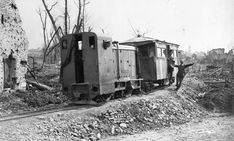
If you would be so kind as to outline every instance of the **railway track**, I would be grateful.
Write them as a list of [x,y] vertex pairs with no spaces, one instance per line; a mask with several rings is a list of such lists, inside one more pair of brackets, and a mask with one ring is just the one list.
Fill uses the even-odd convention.
[[[21,119],[32,117],[40,116],[43,115],[50,114],[58,112],[73,110],[80,110],[89,109],[94,107],[98,107],[101,106],[107,102],[105,102],[101,102],[97,104],[99,105],[86,105],[80,104],[82,105],[72,103],[64,105],[58,107],[58,106],[47,109],[42,111],[42,110],[37,111],[21,112],[23,113],[12,114],[0,117],[0,123],[3,122],[11,121]],[[169,86],[159,86],[161,87],[156,87],[156,89],[150,91],[145,93],[145,92],[138,95],[146,95],[150,93],[153,93],[160,90],[167,88]],[[121,98],[119,99],[115,99],[108,101],[109,102],[116,100],[123,100],[127,98]]]
[[61,106],[58,108],[51,108],[46,110],[40,111],[36,111],[24,112],[15,114],[11,114],[6,116],[2,116],[0,119],[0,122],[4,122],[14,120],[21,119],[25,118],[38,116],[52,113],[64,111],[73,110],[77,110],[88,109],[93,107],[95,106],[83,105],[67,105],[65,106]]

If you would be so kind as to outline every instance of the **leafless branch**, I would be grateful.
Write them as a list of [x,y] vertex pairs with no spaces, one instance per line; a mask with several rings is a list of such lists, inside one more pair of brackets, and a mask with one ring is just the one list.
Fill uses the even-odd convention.
[[47,46],[47,40],[48,42],[47,38],[48,40],[47,35],[47,14],[45,11],[44,18],[43,17],[41,9],[40,8],[37,12],[40,18],[42,26],[44,41],[44,45]]
[[57,2],[55,2],[49,9],[50,12],[53,8],[55,6],[59,3]]
[[[45,0],[42,0],[42,2],[47,13],[51,21],[52,25],[54,29],[55,32],[57,29],[58,29],[56,25],[56,23],[54,19],[54,18],[50,12],[52,9],[57,3],[56,1],[56,3],[52,5],[50,9],[48,9],[48,7],[45,2]],[[60,38],[60,36],[58,32],[56,35],[59,40]]]

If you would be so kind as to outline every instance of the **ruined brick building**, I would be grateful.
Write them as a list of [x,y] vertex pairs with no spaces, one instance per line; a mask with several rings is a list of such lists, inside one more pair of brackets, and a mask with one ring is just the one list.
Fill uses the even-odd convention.
[[25,31],[22,28],[21,24],[22,22],[20,17],[19,12],[14,0],[0,0],[0,90],[1,92],[4,88],[21,89],[25,89],[26,85],[25,78],[25,74],[27,70],[26,66],[27,64],[27,55],[28,41],[26,37]]

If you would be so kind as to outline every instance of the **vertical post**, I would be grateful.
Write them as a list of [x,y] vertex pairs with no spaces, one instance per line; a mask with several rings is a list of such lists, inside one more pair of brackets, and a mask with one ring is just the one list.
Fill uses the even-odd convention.
[[116,58],[117,60],[116,59],[117,67],[117,79],[121,78],[120,77],[120,73],[119,62],[119,48],[118,43],[119,42],[115,41],[111,43],[116,44],[117,50],[116,54]]
[[135,57],[136,61],[136,68],[137,74],[137,78],[140,78],[141,71],[140,60],[139,54],[139,50],[136,46],[136,53],[135,51],[136,59]]
[[119,63],[120,59],[119,61],[119,47],[117,42],[116,46],[117,44],[117,78],[120,79],[120,68],[119,65],[120,67]]

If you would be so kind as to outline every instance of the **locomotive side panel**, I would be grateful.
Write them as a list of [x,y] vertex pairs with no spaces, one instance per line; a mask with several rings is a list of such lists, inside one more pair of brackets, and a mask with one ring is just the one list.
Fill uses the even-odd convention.
[[120,48],[119,52],[120,60],[119,59],[120,65],[120,79],[136,79],[136,61],[135,48],[129,49]]
[[99,78],[100,94],[102,94],[113,93],[115,90],[114,82],[116,74],[116,70],[115,66],[116,64],[114,54],[112,50],[112,43],[111,45],[112,39],[109,37],[100,37],[102,36],[98,37],[98,56],[97,61],[98,59],[99,73]]
[[[67,37],[62,38],[61,43],[61,67],[63,67],[62,70],[61,74],[63,79],[62,83],[63,89],[64,91],[68,91],[70,84],[77,82],[74,76],[75,72],[75,58],[74,49],[72,49],[72,45],[73,37],[72,35],[65,36]],[[67,65],[63,65],[68,61],[65,60],[70,60],[68,64]]]
[[99,77],[98,62],[97,57],[98,59],[98,47],[99,47],[97,42],[97,38],[96,34],[92,33],[85,33],[83,34],[82,45],[83,56],[84,72],[84,83],[86,83],[88,84],[90,88],[92,93],[98,93],[99,91]]

